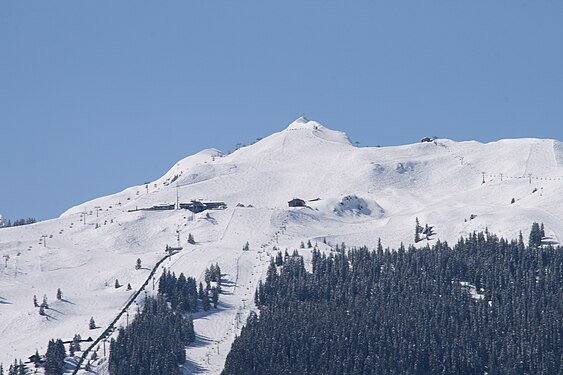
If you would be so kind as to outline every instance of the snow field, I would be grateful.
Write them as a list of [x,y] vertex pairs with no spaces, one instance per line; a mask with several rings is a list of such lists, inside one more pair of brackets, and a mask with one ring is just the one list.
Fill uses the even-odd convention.
[[[299,249],[300,242],[310,240],[328,251],[324,238],[331,245],[340,244],[375,247],[380,237],[384,247],[413,243],[415,218],[435,228],[431,243],[437,239],[454,242],[462,235],[485,229],[508,238],[515,238],[521,230],[526,238],[533,221],[543,222],[551,242],[560,244],[563,239],[563,147],[559,141],[531,139],[505,140],[486,144],[445,140],[393,147],[359,148],[353,146],[344,133],[330,130],[315,122],[300,118],[286,129],[228,155],[216,150],[206,150],[177,162],[161,179],[72,207],[59,218],[25,226],[0,229],[0,363],[9,364],[16,358],[25,359],[37,350],[44,354],[49,338],[69,340],[78,332],[83,338],[99,335],[148,276],[153,265],[164,256],[165,245],[176,246],[178,233],[184,249],[163,264],[155,276],[162,274],[162,266],[202,281],[205,269],[216,262],[224,273],[219,308],[193,315],[197,340],[187,351],[186,373],[220,373],[232,342],[252,309],[255,286],[264,277],[274,245],[282,251],[297,249],[308,261],[311,249]],[[193,214],[187,210],[128,212],[135,209],[175,203],[177,194],[181,203],[196,199],[227,202],[228,208]],[[49,317],[41,317],[33,304],[33,294],[41,301],[45,293],[50,301]],[[289,208],[286,203],[293,198],[305,199],[307,207]],[[92,315],[100,329],[88,330],[88,321]],[[101,357],[97,372],[105,374],[105,359]],[[56,301],[56,288],[62,289],[64,301]],[[135,270],[136,258],[142,258],[143,269]],[[186,243],[189,232],[195,237],[196,245]],[[248,240],[250,251],[241,250]],[[116,278],[123,287],[113,288]],[[148,293],[156,293],[149,282]],[[129,282],[133,290],[125,291]]]

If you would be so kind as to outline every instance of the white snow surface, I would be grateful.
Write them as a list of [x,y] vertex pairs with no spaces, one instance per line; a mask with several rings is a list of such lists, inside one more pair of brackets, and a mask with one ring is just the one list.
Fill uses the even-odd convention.
[[[84,203],[69,209],[59,218],[20,227],[0,229],[0,363],[9,364],[16,358],[25,359],[37,350],[44,354],[49,338],[71,339],[75,333],[96,338],[144,281],[155,263],[163,257],[166,244],[175,245],[178,230],[183,250],[162,265],[178,274],[182,272],[201,280],[206,267],[218,262],[223,273],[224,286],[218,309],[195,314],[196,343],[187,348],[186,373],[220,373],[231,344],[252,308],[255,285],[265,274],[273,246],[292,250],[308,240],[329,251],[324,243],[375,246],[380,236],[384,246],[396,247],[401,243],[412,244],[416,216],[421,224],[433,226],[434,236],[429,239],[455,242],[460,236],[485,229],[508,238],[516,238],[520,230],[526,236],[533,221],[544,222],[547,234],[555,244],[563,239],[563,145],[560,141],[539,139],[512,139],[489,143],[451,141],[446,139],[394,147],[360,148],[353,146],[345,133],[331,130],[316,122],[301,117],[284,130],[228,155],[213,149],[203,151],[180,161],[158,180]],[[181,203],[194,199],[226,202],[229,208],[193,214],[186,210],[128,212],[139,208],[175,203],[177,194]],[[49,317],[40,316],[32,303],[34,294],[41,301],[45,293],[50,301]],[[101,345],[98,350],[97,373],[106,374],[106,360]],[[306,207],[288,208],[288,201],[294,198],[306,200]],[[123,285],[131,284],[133,291],[113,288],[116,278]],[[89,331],[88,323],[91,316],[101,328]],[[136,258],[142,258],[143,269],[135,270]],[[64,300],[56,301],[57,287],[63,291]],[[197,242],[194,246],[186,243],[190,232]],[[300,253],[310,260],[310,249],[301,249]],[[247,240],[250,244],[250,251],[241,250]],[[147,289],[153,294],[152,281]]]

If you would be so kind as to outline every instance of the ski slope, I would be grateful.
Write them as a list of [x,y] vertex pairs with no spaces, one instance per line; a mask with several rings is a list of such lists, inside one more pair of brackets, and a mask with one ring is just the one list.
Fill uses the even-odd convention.
[[[551,242],[560,243],[563,239],[563,144],[556,140],[514,139],[488,143],[451,141],[445,139],[396,147],[360,148],[353,146],[345,133],[328,129],[315,121],[299,118],[285,129],[231,154],[225,154],[216,149],[205,150],[181,160],[159,179],[72,207],[59,218],[25,226],[0,229],[0,363],[9,364],[16,358],[26,359],[37,350],[44,354],[49,338],[69,340],[78,332],[83,338],[98,336],[147,278],[151,269],[165,254],[166,245],[176,246],[178,234],[183,250],[164,262],[155,277],[160,277],[163,267],[200,279],[211,264],[218,263],[223,273],[224,285],[218,309],[194,314],[197,342],[187,349],[186,373],[220,373],[231,344],[253,306],[255,285],[265,274],[274,247],[292,250],[308,240],[326,249],[335,244],[375,246],[379,237],[384,246],[396,247],[413,243],[415,221],[432,226],[435,235],[417,245],[438,240],[455,242],[459,237],[485,228],[504,237],[515,238],[521,230],[526,236],[533,221],[543,222]],[[229,208],[192,214],[189,210],[143,211],[137,209],[163,204],[175,204],[178,198],[181,203],[192,200],[224,201]],[[40,302],[46,293],[49,301],[48,316],[40,316],[32,301],[35,294]],[[97,350],[96,373],[106,374],[106,359],[102,343]],[[294,198],[306,200],[306,207],[288,208],[288,201]],[[100,328],[93,330],[87,328],[91,316]],[[63,290],[63,301],[55,300],[57,288]],[[190,232],[197,242],[194,246],[186,242]],[[135,270],[136,258],[142,259],[143,269]],[[308,259],[311,250],[304,249],[299,252]],[[150,281],[146,293],[156,293]],[[248,240],[250,251],[241,250]],[[114,288],[116,278],[123,287]],[[118,324],[127,324],[125,315]]]

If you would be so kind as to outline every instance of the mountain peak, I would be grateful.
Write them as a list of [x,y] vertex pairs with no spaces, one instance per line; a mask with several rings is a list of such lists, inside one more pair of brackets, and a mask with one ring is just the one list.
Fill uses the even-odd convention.
[[316,121],[312,121],[308,119],[304,116],[301,116],[290,124],[286,129],[287,130],[307,129],[314,130],[318,130],[323,128],[323,126],[317,122]]

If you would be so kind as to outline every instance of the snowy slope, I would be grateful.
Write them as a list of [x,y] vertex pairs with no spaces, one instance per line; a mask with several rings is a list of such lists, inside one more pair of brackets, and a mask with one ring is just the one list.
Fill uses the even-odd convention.
[[[338,243],[374,246],[380,236],[385,247],[413,243],[415,218],[434,227],[434,239],[452,241],[472,231],[486,229],[512,239],[521,230],[527,234],[532,221],[544,221],[547,233],[555,243],[563,241],[563,143],[553,140],[528,139],[504,140],[487,144],[445,140],[394,147],[358,148],[351,144],[346,134],[328,129],[316,122],[300,118],[284,130],[228,155],[216,150],[205,150],[178,162],[158,180],[73,207],[56,219],[21,227],[0,229],[0,255],[2,260],[0,278],[0,362],[9,363],[16,357],[26,358],[37,349],[43,353],[50,338],[71,339],[75,333],[94,337],[103,330],[88,331],[88,321],[92,315],[100,327],[105,327],[147,277],[153,265],[163,257],[166,244],[175,245],[178,231],[184,250],[163,265],[200,279],[206,267],[218,261],[227,281],[219,310],[196,314],[197,343],[187,351],[186,372],[219,373],[235,334],[251,309],[255,285],[266,270],[273,246],[294,249],[303,241]],[[178,195],[181,203],[196,199],[227,202],[228,209],[209,211],[193,215],[187,210],[162,211],[128,211],[155,205],[175,203]],[[33,305],[33,294],[40,300],[47,293],[51,306],[48,318],[39,316]],[[287,202],[295,197],[305,200],[308,207],[289,208]],[[113,287],[117,278],[123,286],[131,283],[133,291]],[[61,288],[66,300],[55,301],[56,288]],[[134,270],[136,258],[142,258],[144,269]],[[188,233],[192,233],[198,244],[187,244]],[[247,240],[251,251],[241,251]],[[98,369],[104,374],[103,358]],[[103,345],[97,354],[103,357]]]

